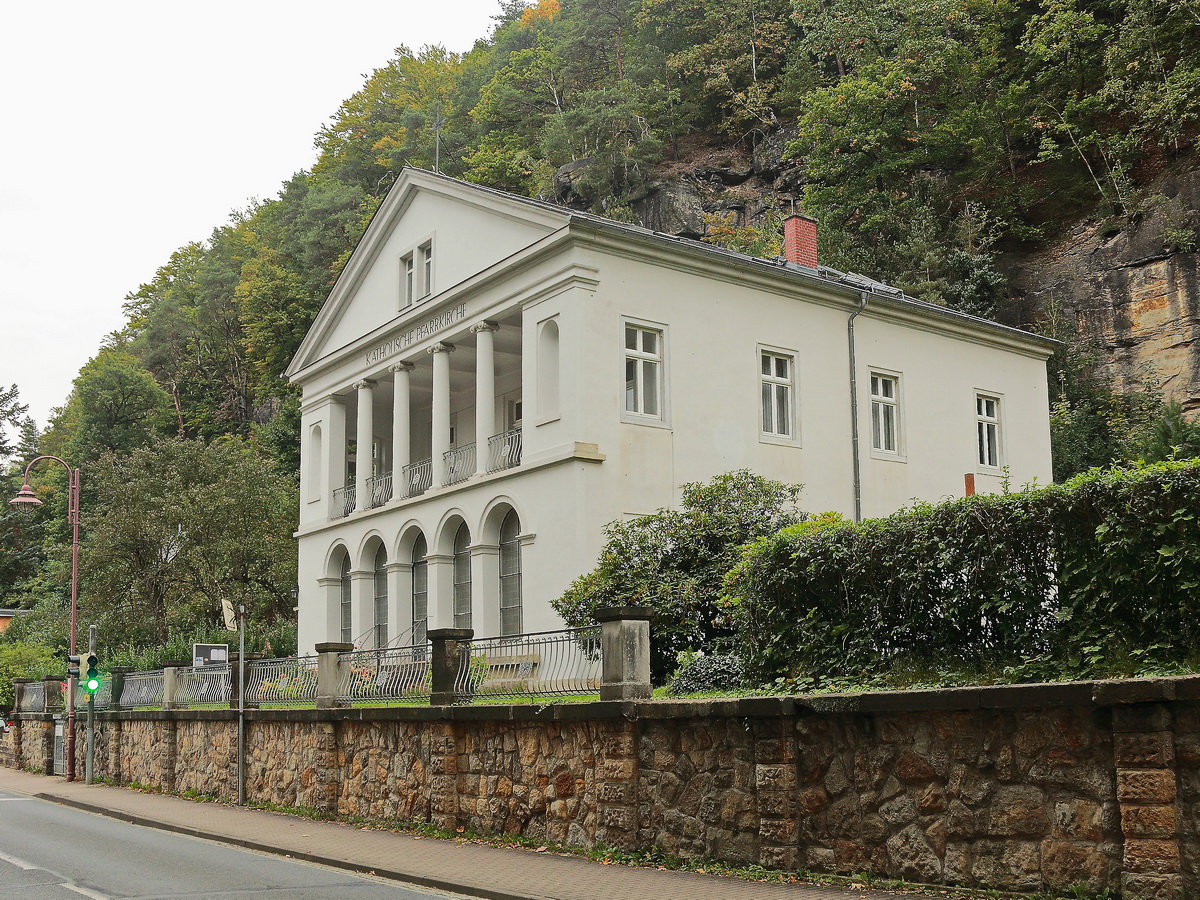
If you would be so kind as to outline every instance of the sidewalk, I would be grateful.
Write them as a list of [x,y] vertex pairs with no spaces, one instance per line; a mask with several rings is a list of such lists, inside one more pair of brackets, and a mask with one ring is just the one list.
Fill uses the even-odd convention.
[[884,895],[879,892],[813,885],[769,885],[700,874],[594,863],[580,858],[410,836],[212,803],[194,802],[167,795],[140,792],[104,785],[91,785],[0,767],[0,789],[29,795],[144,826],[162,829],[270,853],[491,900],[775,900],[839,900]]

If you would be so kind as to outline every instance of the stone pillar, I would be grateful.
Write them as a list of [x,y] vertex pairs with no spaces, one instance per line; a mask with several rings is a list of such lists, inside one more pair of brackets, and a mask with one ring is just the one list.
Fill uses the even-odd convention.
[[[40,754],[39,767],[44,774],[63,774],[54,772],[55,721],[48,718],[40,722],[41,727],[40,744]],[[65,725],[64,719],[64,746],[66,742]]]
[[[229,709],[238,709],[244,686],[241,682],[239,667],[239,655],[236,651],[229,655],[230,673],[230,688]],[[251,674],[249,668],[252,661],[263,657],[261,652],[246,653],[245,664],[245,675],[248,683]],[[258,707],[258,703],[248,699],[243,708],[249,709]]]
[[56,676],[47,676],[42,679],[44,698],[44,704],[43,711],[47,713],[65,709],[65,694],[62,687],[64,681]]
[[369,380],[361,380],[354,385],[357,391],[356,468],[355,488],[356,492],[356,512],[371,508],[370,488],[368,482],[372,476],[373,450],[373,390],[376,382]]
[[1178,797],[1174,747],[1174,726],[1171,707],[1164,702],[1113,706],[1114,758],[1124,846],[1121,894],[1151,900],[1175,900],[1183,895]]
[[495,322],[485,321],[472,326],[471,330],[476,336],[476,475],[486,474],[489,466],[489,439],[496,434],[495,421],[495,387],[494,334],[500,328]]
[[411,423],[410,380],[414,365],[408,362],[400,362],[389,367],[394,379],[392,437],[392,456],[393,498],[405,498],[408,494],[408,487],[402,479],[403,468],[411,463]]
[[465,699],[465,695],[455,694],[455,684],[460,668],[462,655],[469,652],[470,641],[474,635],[473,629],[441,628],[428,631],[427,635],[432,645],[431,652],[431,670],[432,682],[431,705],[453,705],[458,699]]
[[132,667],[122,666],[110,667],[109,672],[111,679],[111,691],[110,710],[115,712],[122,708],[122,697],[126,675],[133,671]]
[[113,716],[108,722],[107,726],[109,738],[107,747],[108,755],[106,770],[106,777],[117,783],[123,783],[122,759],[121,752],[123,737],[123,723],[120,717]]
[[331,642],[324,642],[315,644],[315,650],[318,655],[318,683],[316,704],[317,708],[331,708],[337,705],[336,698],[341,677],[343,664],[340,659],[340,653],[353,651],[353,645],[349,643]]
[[622,606],[604,608],[596,611],[595,618],[602,626],[602,682],[600,690],[600,700],[628,700],[649,699],[651,695],[649,645],[649,623],[654,611],[647,607]]
[[796,740],[792,727],[793,718],[755,718],[752,723],[754,742],[755,788],[758,808],[759,862],[764,867],[787,870],[800,869],[797,824],[797,795]]
[[428,349],[433,361],[432,423],[431,431],[432,487],[436,489],[444,484],[446,479],[446,467],[445,454],[449,451],[450,409],[450,372],[449,353],[455,349],[453,344],[441,342]]
[[639,815],[638,810],[638,751],[637,726],[635,722],[612,720],[599,740],[596,763],[597,817],[595,838],[599,842],[622,849],[632,849],[638,846]]
[[179,669],[190,666],[191,662],[176,661],[164,663],[163,671],[164,685],[162,708],[166,710],[181,708],[184,704],[181,696],[179,680]]

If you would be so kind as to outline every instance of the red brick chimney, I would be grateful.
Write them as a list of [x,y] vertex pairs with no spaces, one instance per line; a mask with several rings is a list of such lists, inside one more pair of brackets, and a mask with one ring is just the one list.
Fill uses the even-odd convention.
[[815,269],[818,265],[817,221],[807,216],[794,214],[787,217],[783,222],[784,234],[784,256],[788,262],[806,266]]

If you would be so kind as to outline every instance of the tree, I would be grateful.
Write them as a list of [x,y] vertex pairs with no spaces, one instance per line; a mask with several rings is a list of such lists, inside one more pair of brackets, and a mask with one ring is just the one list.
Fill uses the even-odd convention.
[[39,679],[48,674],[60,674],[63,666],[63,660],[49,647],[41,645],[0,639],[0,710],[12,710],[14,702],[14,678],[28,678]]
[[592,625],[595,609],[616,605],[643,605],[655,609],[651,632],[651,666],[653,678],[660,683],[675,669],[677,655],[684,650],[713,649],[733,636],[733,627],[719,598],[725,573],[736,563],[741,545],[803,519],[795,505],[802,487],[768,480],[743,469],[714,477],[709,482],[684,484],[680,509],[661,509],[651,515],[609,523],[596,569],[578,578],[552,605],[570,626]]
[[211,445],[190,440],[161,440],[128,453],[107,455],[92,467],[91,490],[96,499],[82,551],[83,600],[80,614],[101,625],[112,642],[140,644],[165,641],[172,627],[212,628],[223,622],[223,607],[243,603],[258,625],[269,625],[292,618],[291,592],[297,575],[293,531],[297,517],[295,480],[274,473],[270,461],[250,442],[231,438]]

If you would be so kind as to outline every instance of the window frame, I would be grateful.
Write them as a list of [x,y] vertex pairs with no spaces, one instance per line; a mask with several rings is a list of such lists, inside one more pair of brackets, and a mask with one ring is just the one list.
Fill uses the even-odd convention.
[[[410,602],[411,638],[413,646],[422,646],[427,639],[429,612],[429,560],[428,562],[429,546],[423,532],[414,539],[409,552],[411,577],[410,586]],[[417,618],[418,604],[418,596],[423,600],[424,616]],[[419,575],[423,583],[422,590],[418,590]],[[419,558],[417,552],[419,545],[422,551]]]
[[[907,451],[904,427],[905,423],[904,378],[901,372],[880,367],[869,367],[867,379],[868,393],[868,429],[870,433],[870,453],[873,458],[890,461],[907,462]],[[891,407],[894,416],[893,427],[895,443],[894,450],[875,446],[875,412],[877,407]],[[888,380],[894,384],[894,396],[889,398],[876,394],[874,383],[876,378]]]
[[[499,633],[500,638],[521,635],[523,626],[523,570],[522,525],[520,517],[515,509],[510,508],[501,521],[497,533],[498,554],[497,556],[498,584],[497,602]],[[510,540],[505,541],[505,529],[510,520],[515,521],[515,533]],[[512,615],[509,618],[509,627],[506,628],[505,611],[515,610],[516,626],[514,631],[511,626]],[[511,588],[515,585],[515,602],[505,606],[505,601],[512,598],[513,594]],[[515,562],[513,570],[506,573],[506,562]]]
[[381,543],[377,549],[373,560],[372,583],[373,604],[372,617],[374,649],[382,649],[388,645],[390,624],[389,609],[390,590],[388,575],[389,556],[385,545]]
[[419,300],[425,300],[433,296],[433,291],[436,257],[434,251],[434,242],[432,236],[418,245],[416,252],[420,254],[420,284],[421,292]]
[[416,256],[415,251],[411,251],[400,258],[400,284],[401,310],[410,308],[418,301],[416,277]]
[[[455,532],[452,549],[452,576],[454,628],[472,628],[473,612],[473,580],[471,552],[472,541],[469,526],[463,521]],[[459,548],[460,538],[465,533],[466,539],[465,546]],[[465,580],[459,577],[465,573]],[[465,612],[462,608],[465,600]]]
[[[756,350],[756,393],[755,404],[758,428],[759,442],[764,443],[791,446],[800,446],[798,363],[799,354],[793,349],[758,343]],[[787,422],[790,432],[786,434],[767,431],[765,427],[763,402],[762,400],[763,388],[768,385],[775,387],[787,387]],[[788,376],[786,380],[772,374],[768,375],[762,372],[763,356],[786,360],[788,364]]]
[[339,635],[342,643],[353,643],[353,607],[352,568],[348,552],[345,551],[339,572]]
[[[623,315],[620,321],[619,345],[621,349],[620,361],[621,369],[620,381],[621,387],[620,409],[622,422],[656,427],[670,428],[670,409],[668,383],[669,359],[668,329],[665,324]],[[640,363],[653,362],[657,364],[657,376],[656,397],[658,405],[658,414],[650,414],[628,408],[628,381],[626,375],[630,358],[640,362],[635,371],[640,374],[645,371]],[[628,328],[636,329],[640,333],[655,333],[658,338],[658,351],[656,355],[640,349],[642,341],[638,339],[639,347],[633,349],[626,347],[626,332]],[[644,382],[638,377],[634,396],[644,400]]]
[[[974,389],[975,430],[974,439],[976,464],[979,472],[987,474],[999,474],[1005,465],[1004,414],[1005,407],[1003,394],[995,391]],[[984,429],[989,427],[994,430],[994,461],[984,461],[984,444],[981,439],[985,433]],[[994,402],[994,415],[988,416],[979,408],[982,402]]]

